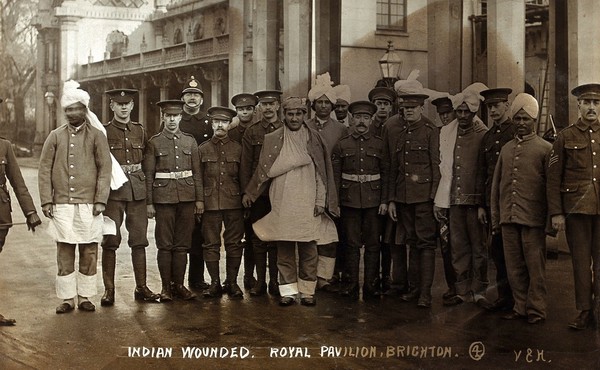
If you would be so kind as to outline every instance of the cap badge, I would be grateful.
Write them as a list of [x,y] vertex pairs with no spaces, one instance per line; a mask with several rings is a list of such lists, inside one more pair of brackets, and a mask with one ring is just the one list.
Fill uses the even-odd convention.
[[125,96],[125,92],[123,91],[121,91],[120,95],[123,96]]

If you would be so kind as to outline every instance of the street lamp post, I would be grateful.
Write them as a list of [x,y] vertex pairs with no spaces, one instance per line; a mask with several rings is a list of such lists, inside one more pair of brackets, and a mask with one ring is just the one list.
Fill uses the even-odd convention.
[[384,87],[393,88],[395,82],[400,78],[400,74],[402,67],[402,61],[399,55],[394,49],[392,41],[388,41],[387,49],[384,55],[378,61],[382,78],[382,79],[377,82],[377,86]]

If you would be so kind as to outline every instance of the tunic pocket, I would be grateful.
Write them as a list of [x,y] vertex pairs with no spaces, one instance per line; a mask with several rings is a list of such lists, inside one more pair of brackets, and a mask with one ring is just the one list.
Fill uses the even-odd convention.
[[580,142],[566,141],[564,145],[566,152],[565,163],[565,167],[570,169],[581,168],[585,168],[587,163],[591,162],[587,148],[589,143],[584,142]]

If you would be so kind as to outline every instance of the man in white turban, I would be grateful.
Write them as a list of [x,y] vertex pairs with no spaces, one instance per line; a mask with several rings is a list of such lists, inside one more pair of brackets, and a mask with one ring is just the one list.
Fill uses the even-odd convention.
[[[56,309],[57,314],[67,313],[74,309],[76,295],[78,298],[78,308],[83,311],[95,311],[95,306],[88,299],[97,293],[96,274],[98,243],[102,240],[103,212],[109,196],[111,181],[111,155],[105,134],[96,127],[99,123],[95,115],[88,109],[89,95],[84,91],[78,88],[79,84],[70,80],[64,86],[61,101],[67,122],[50,133],[44,144],[41,155],[38,176],[40,199],[44,215],[50,219],[48,233],[57,242],[57,254],[58,274],[56,280],[56,294],[63,301]],[[75,272],[75,248],[78,244],[79,250],[79,270]]]
[[478,149],[485,130],[478,129],[475,118],[482,97],[475,91],[467,89],[451,98],[456,115],[456,120],[443,127],[440,134],[440,166],[441,178],[434,201],[436,218],[440,220],[448,218],[450,227],[450,237],[452,248],[452,264],[457,275],[455,285],[456,295],[444,300],[444,305],[455,305],[464,302],[486,302],[484,294],[488,284],[487,275],[487,252],[484,245],[482,229],[477,219],[477,211],[482,199],[480,194],[476,192],[476,181]]
[[530,324],[537,324],[546,318],[546,311],[545,256],[546,256],[545,229],[547,215],[546,182],[546,160],[552,146],[536,134],[536,122],[539,109],[537,101],[529,94],[520,93],[516,97],[509,112],[516,129],[516,136],[502,147],[493,176],[491,195],[491,222],[493,236],[501,233],[508,277],[514,301],[511,313],[502,318],[510,320],[526,317]]
[[351,103],[351,93],[350,89],[348,85],[338,85],[333,88],[337,100],[334,106],[335,115],[338,121],[348,128],[350,127],[351,121],[351,117],[348,112],[350,101]]
[[[328,72],[317,77],[312,89],[308,93],[308,97],[311,103],[311,107],[315,112],[315,117],[306,121],[306,125],[312,129],[318,131],[325,145],[326,155],[330,158],[334,148],[341,138],[345,137],[348,133],[348,128],[336,120],[331,118],[331,114],[337,101],[337,96]],[[318,244],[318,277],[317,288],[332,292],[339,290],[339,286],[336,279],[333,280],[336,261],[338,242],[333,242],[328,244]],[[338,224],[338,231],[342,226]]]

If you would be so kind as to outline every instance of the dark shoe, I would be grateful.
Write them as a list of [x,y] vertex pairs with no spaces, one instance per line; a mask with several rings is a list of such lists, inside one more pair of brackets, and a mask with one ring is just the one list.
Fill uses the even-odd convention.
[[463,303],[464,301],[459,295],[455,295],[443,301],[443,303],[444,306],[453,306],[458,305]]
[[163,285],[163,288],[159,296],[160,298],[160,302],[169,302],[173,300],[172,293],[170,286],[168,287],[164,287]]
[[295,298],[290,296],[284,296],[280,298],[279,303],[280,306],[290,306],[294,304],[295,302]]
[[110,306],[114,305],[115,298],[114,297],[114,289],[106,289],[101,299],[101,306]]
[[232,283],[234,284],[230,284],[228,290],[227,288],[227,293],[230,298],[243,298],[243,293],[241,289],[237,283]]
[[492,311],[493,304],[492,304],[484,297],[478,297],[475,302],[477,306],[484,309],[488,311]]
[[569,327],[576,330],[582,330],[586,328],[592,324],[593,320],[592,313],[591,315],[591,310],[583,310],[585,311],[581,311],[579,315],[573,321],[568,324]]
[[315,306],[316,304],[316,300],[314,296],[312,297],[302,297],[301,300],[301,305],[308,306]]
[[363,285],[363,299],[367,299],[378,298],[381,296],[381,292],[379,289],[380,285],[378,281],[377,284],[367,284]]
[[222,284],[222,287],[223,291],[228,293],[230,289],[231,285],[229,279],[225,279]]
[[218,280],[214,280],[211,284],[209,288],[203,292],[203,294],[204,298],[218,298],[222,296],[223,290],[222,286]]
[[194,293],[187,289],[184,285],[180,284],[175,284],[174,291],[173,291],[176,296],[184,300],[191,300],[196,298],[197,297]]
[[528,317],[523,315],[522,315],[514,311],[511,312],[503,316],[502,315],[502,319],[507,320],[515,320],[524,319]]
[[70,312],[74,310],[74,306],[73,306],[68,303],[64,302],[57,306],[56,309],[56,314],[62,314]]
[[408,302],[413,301],[419,297],[420,295],[420,290],[417,288],[413,288],[407,293],[402,295],[401,298],[403,301]]
[[494,312],[499,311],[507,311],[512,310],[514,306],[514,302],[512,299],[504,298],[499,298],[491,304],[488,302],[486,306],[482,308]]
[[530,324],[537,324],[542,322],[543,320],[544,322],[544,318],[534,314],[529,314],[527,317],[527,322]]
[[340,295],[345,297],[349,297],[354,300],[358,300],[359,296],[359,287],[357,283],[353,283],[349,284],[341,290],[340,291]]
[[80,303],[79,302],[78,309],[84,311],[91,312],[95,311],[95,305],[89,301],[84,301]]
[[424,295],[422,294],[419,298],[417,304],[418,307],[423,308],[431,308],[432,298],[431,300],[431,295]]
[[381,293],[385,295],[391,288],[392,290],[392,281],[390,277],[386,276],[384,276],[381,280]]
[[407,291],[405,288],[397,285],[392,285],[388,290],[383,292],[382,294],[386,296],[395,297],[399,297],[408,292]]
[[268,285],[268,291],[270,295],[272,295],[279,296],[280,294],[278,283],[278,282],[271,280]]
[[264,295],[267,291],[267,285],[265,282],[261,282],[263,283],[257,281],[257,282],[254,286],[250,291],[250,295],[253,296],[260,296]]
[[191,282],[188,284],[190,288],[190,289],[197,290],[205,290],[209,288],[210,286],[209,284],[204,281],[200,281],[202,282]]
[[160,295],[152,292],[148,287],[144,285],[144,286],[140,287],[136,287],[134,291],[134,300],[149,301],[158,301],[160,297]]
[[16,322],[16,320],[14,319],[6,318],[2,315],[0,313],[0,326],[14,326]]
[[246,277],[246,275],[243,279],[243,282],[244,288],[248,290],[255,286],[257,281],[256,280],[253,276]]
[[448,289],[444,294],[443,292],[442,298],[445,300],[450,298],[456,295],[456,292],[454,288],[448,288]]

